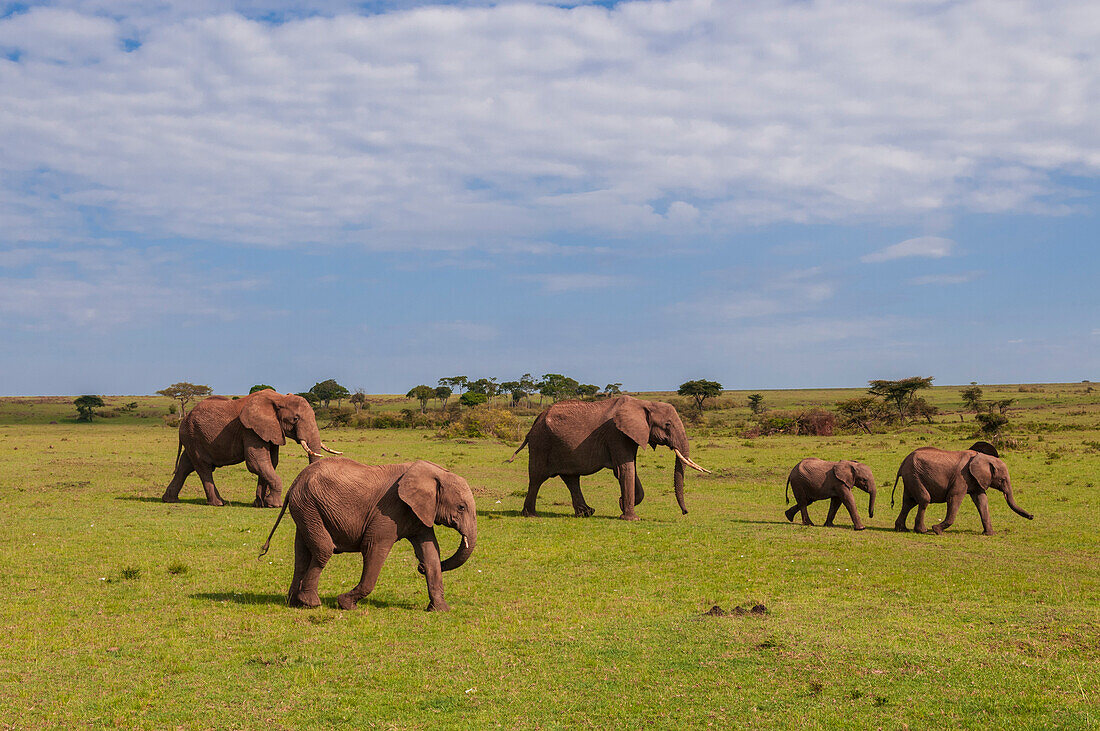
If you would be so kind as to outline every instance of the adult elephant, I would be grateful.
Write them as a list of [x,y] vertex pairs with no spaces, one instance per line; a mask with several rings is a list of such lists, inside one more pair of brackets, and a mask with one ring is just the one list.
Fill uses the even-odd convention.
[[265,389],[235,400],[220,396],[212,396],[198,403],[180,422],[179,441],[174,475],[162,498],[163,502],[177,502],[186,477],[193,471],[197,472],[206,494],[208,504],[217,506],[226,505],[213,482],[214,468],[245,462],[247,469],[258,478],[254,505],[258,507],[280,507],[282,491],[281,482],[276,470],[280,446],[285,445],[287,436],[305,447],[311,463],[321,458],[321,450],[334,454],[342,453],[328,448],[321,441],[313,409],[303,397]]
[[861,520],[854,500],[853,489],[859,489],[869,494],[868,516],[873,518],[877,489],[871,469],[862,463],[850,460],[833,462],[809,457],[800,461],[790,472],[787,481],[787,490],[793,490],[796,504],[784,512],[788,520],[792,522],[796,513],[801,512],[803,525],[812,525],[806,508],[814,502],[828,498],[832,502],[824,526],[831,526],[841,504],[845,506],[851,518],[854,530],[860,531],[865,528]]
[[1007,503],[1014,512],[1030,520],[1035,517],[1015,504],[1007,466],[1001,459],[973,448],[966,450],[953,451],[924,446],[912,452],[904,460],[899,468],[894,487],[895,491],[898,479],[903,480],[903,500],[900,513],[895,523],[895,530],[906,531],[907,516],[914,506],[918,508],[914,528],[919,534],[928,532],[924,523],[925,510],[930,503],[947,503],[947,514],[942,522],[931,527],[932,532],[940,534],[954,523],[963,498],[968,494],[977,508],[982,522],[984,535],[993,535],[986,492],[991,488],[1004,492]]
[[[449,608],[444,599],[441,573],[460,567],[472,554],[477,540],[476,511],[472,490],[464,478],[428,461],[377,466],[368,466],[346,458],[329,458],[306,467],[293,482],[285,504],[260,554],[264,555],[288,505],[296,525],[294,573],[287,597],[289,606],[319,607],[318,583],[321,572],[334,553],[361,552],[364,560],[361,579],[357,586],[337,598],[339,608],[349,610],[373,590],[385,560],[397,540],[408,539],[413,545],[421,573],[425,574],[430,600],[427,611],[444,611]],[[441,562],[434,524],[454,528],[463,538],[453,556]]]
[[524,441],[508,461],[512,461],[525,446],[529,446],[529,486],[522,512],[526,516],[536,516],[536,500],[541,485],[549,478],[559,475],[569,490],[576,517],[589,517],[595,512],[586,502],[580,488],[580,477],[605,469],[612,469],[620,484],[620,519],[638,520],[634,507],[642,502],[644,492],[636,471],[636,455],[639,447],[665,445],[675,453],[674,488],[676,498],[682,513],[687,514],[684,498],[684,465],[708,473],[689,458],[690,448],[684,426],[675,408],[667,403],[642,400],[626,395],[598,401],[565,401],[554,404],[539,414]]

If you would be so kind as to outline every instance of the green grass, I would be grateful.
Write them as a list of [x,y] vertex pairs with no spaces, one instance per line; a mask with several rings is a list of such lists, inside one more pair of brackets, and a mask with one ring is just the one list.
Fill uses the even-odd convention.
[[[467,477],[478,493],[479,547],[468,565],[444,577],[450,614],[426,614],[427,593],[408,543],[397,545],[373,594],[353,613],[336,610],[334,597],[358,581],[359,556],[337,555],[321,577],[322,609],[293,611],[282,604],[292,570],[293,522],[282,524],[268,556],[256,557],[277,512],[250,508],[255,479],[240,465],[215,474],[230,508],[209,508],[193,475],[175,506],[159,503],[176,452],[176,431],[161,425],[167,399],[112,397],[109,405],[139,400],[138,414],[78,425],[70,400],[0,399],[0,632],[0,728],[85,727],[168,728],[680,728],[684,727],[825,728],[1092,728],[1100,724],[1100,587],[1097,490],[1100,480],[1100,395],[1073,384],[1042,386],[1041,393],[985,387],[987,398],[1021,398],[1011,414],[1020,446],[1006,454],[1018,502],[1038,517],[1030,523],[1011,513],[998,494],[989,496],[996,536],[983,538],[977,512],[967,503],[943,537],[893,533],[889,493],[900,460],[917,445],[966,446],[974,423],[953,413],[891,434],[741,439],[735,424],[747,417],[744,393],[723,396],[725,411],[708,411],[692,433],[694,459],[715,473],[687,477],[688,516],[680,516],[671,493],[672,461],[666,449],[639,456],[647,496],[634,525],[617,521],[617,485],[608,472],[581,480],[595,517],[575,520],[560,480],[544,485],[537,520],[518,517],[526,485],[526,455],[504,465],[514,446],[487,440],[444,441],[423,430],[325,430],[325,442],[366,463],[430,458]],[[792,525],[783,518],[783,482],[790,467],[804,456],[860,459],[871,466],[881,487],[877,513],[857,535],[842,510],[835,529]],[[763,392],[769,408],[794,410],[860,394],[855,390]],[[307,462],[300,449],[284,449],[279,470],[286,486]],[[959,409],[958,388],[937,388],[929,399],[944,409]],[[726,610],[762,603],[765,615],[704,616],[714,604]],[[457,536],[440,528],[444,553],[455,548]],[[809,510],[820,525],[827,507],[821,502]]]

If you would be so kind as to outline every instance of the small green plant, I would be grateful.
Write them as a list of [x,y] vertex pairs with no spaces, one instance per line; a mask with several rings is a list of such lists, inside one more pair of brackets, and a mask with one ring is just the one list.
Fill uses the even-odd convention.
[[859,689],[852,689],[848,695],[850,700],[857,700],[864,697],[865,693]]
[[125,568],[120,571],[120,578],[127,581],[133,581],[139,579],[142,573],[140,568],[131,566]]
[[167,572],[172,575],[179,575],[186,574],[189,570],[188,566],[180,561],[176,560],[169,564],[167,568]]
[[883,707],[889,704],[889,700],[883,696],[874,696],[872,704],[876,707]]

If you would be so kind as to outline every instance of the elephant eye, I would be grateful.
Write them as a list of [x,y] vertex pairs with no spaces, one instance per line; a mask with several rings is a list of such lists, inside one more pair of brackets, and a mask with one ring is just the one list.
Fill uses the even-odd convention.
[[458,512],[464,512],[466,508],[464,504],[459,504],[457,508]]

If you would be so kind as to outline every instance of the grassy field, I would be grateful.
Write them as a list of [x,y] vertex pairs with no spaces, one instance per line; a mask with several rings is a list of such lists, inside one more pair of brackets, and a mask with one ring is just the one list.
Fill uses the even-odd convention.
[[[430,430],[324,430],[325,442],[368,464],[429,458],[465,476],[477,491],[479,546],[470,563],[444,577],[450,614],[424,613],[428,595],[408,543],[396,546],[373,594],[353,613],[335,609],[335,596],[359,580],[359,556],[336,555],[321,577],[322,609],[293,611],[283,604],[293,565],[293,523],[285,520],[263,560],[256,557],[277,512],[249,507],[256,483],[241,465],[218,470],[215,480],[232,507],[208,508],[193,474],[178,505],[159,502],[176,454],[176,431],[163,425],[167,399],[112,396],[110,409],[137,401],[137,409],[89,424],[75,423],[71,399],[0,399],[0,632],[0,728],[87,727],[164,728],[946,728],[1094,728],[1100,725],[1100,545],[1096,497],[1100,480],[1100,391],[1069,385],[985,387],[987,397],[1020,399],[1010,413],[1018,445],[1005,454],[1019,504],[1037,516],[1029,522],[1011,513],[998,493],[989,495],[995,535],[987,538],[969,501],[943,537],[895,533],[888,495],[900,460],[918,445],[964,448],[972,442],[973,418],[960,423],[960,388],[942,387],[925,393],[944,413],[932,424],[916,424],[887,434],[743,439],[745,393],[729,393],[690,430],[694,459],[715,473],[687,476],[688,515],[681,517],[671,494],[672,458],[667,450],[640,455],[638,468],[647,493],[636,524],[617,521],[617,486],[609,472],[581,480],[595,517],[575,520],[561,481],[548,482],[541,492],[539,519],[518,516],[526,485],[526,454],[505,465],[514,446],[491,440],[443,440]],[[852,532],[843,510],[834,529],[820,527],[827,504],[810,507],[816,528],[784,520],[783,482],[791,466],[805,456],[859,459],[872,467],[880,487],[878,510],[863,533]],[[762,392],[773,410],[825,405],[863,393],[855,390]],[[285,448],[279,470],[286,486],[307,462],[300,449]],[[708,617],[707,609],[766,605],[767,613]],[[457,535],[438,529],[444,554],[455,548]],[[411,403],[391,396],[371,407],[401,409]],[[930,520],[942,518],[943,505],[929,508]]]

